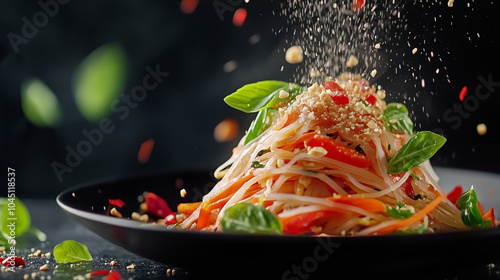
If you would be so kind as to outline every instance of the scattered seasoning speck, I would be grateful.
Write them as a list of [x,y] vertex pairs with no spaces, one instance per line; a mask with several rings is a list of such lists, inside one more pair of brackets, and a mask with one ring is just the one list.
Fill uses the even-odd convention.
[[135,269],[135,265],[133,264],[130,265],[126,267],[126,268],[130,270]]
[[419,48],[415,48],[412,50],[412,54],[413,54],[417,53],[418,49]]
[[370,75],[373,77],[375,77],[377,73],[377,70],[375,69],[371,71]]
[[110,262],[111,267],[112,266],[115,266],[116,265],[116,261],[114,260]]
[[184,188],[180,190],[180,195],[183,199],[185,197],[187,193],[185,189]]
[[303,61],[303,51],[301,47],[299,46],[290,46],[292,47],[288,48],[285,54],[285,59],[288,63],[293,64],[297,64]]
[[351,57],[350,55],[346,63],[347,68],[348,67],[353,67],[357,65],[358,65],[359,61],[355,56],[351,55]]
[[72,197],[76,197],[75,193],[73,191],[72,196]]

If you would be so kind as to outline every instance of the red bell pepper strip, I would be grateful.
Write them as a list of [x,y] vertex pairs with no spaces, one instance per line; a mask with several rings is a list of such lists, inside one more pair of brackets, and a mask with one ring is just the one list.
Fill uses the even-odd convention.
[[311,227],[320,219],[329,216],[343,215],[343,213],[331,210],[320,210],[318,211],[310,212],[296,215],[284,218],[280,218],[283,228],[283,233],[286,234],[297,235],[311,232]]
[[165,217],[173,212],[169,207],[165,200],[155,194],[151,192],[149,192],[146,197],[145,204],[146,202],[147,210],[148,212],[156,216],[161,218],[165,218]]
[[448,195],[447,197],[450,202],[452,202],[455,206],[459,197],[462,195],[463,191],[462,187],[461,185],[457,185]]
[[306,141],[306,145],[310,147],[323,147],[327,152],[326,157],[340,161],[347,164],[355,166],[361,168],[366,168],[371,167],[372,163],[365,155],[343,145],[337,142],[333,139],[328,137],[319,135],[315,135],[314,137]]

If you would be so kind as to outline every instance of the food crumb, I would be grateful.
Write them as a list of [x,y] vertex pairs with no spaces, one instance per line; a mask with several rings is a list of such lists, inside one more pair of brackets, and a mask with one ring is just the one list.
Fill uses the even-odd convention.
[[351,57],[350,55],[346,63],[347,68],[348,67],[351,67],[356,66],[359,62],[359,61],[355,56],[351,55]]
[[214,130],[214,139],[218,142],[224,142],[233,140],[238,135],[239,129],[239,125],[237,121],[233,119],[225,119],[216,126]]
[[448,7],[453,7],[454,1],[455,0],[449,0],[448,3]]
[[109,263],[111,266],[115,266],[116,265],[116,261],[114,260]]
[[479,135],[482,135],[486,134],[487,130],[487,126],[483,123],[481,123],[477,125],[477,131]]
[[297,64],[303,61],[303,51],[301,47],[299,46],[290,46],[292,47],[288,48],[285,54],[285,59],[288,63],[293,64]]
[[377,70],[375,69],[371,71],[370,75],[373,77],[375,77],[377,73]]
[[41,271],[48,271],[48,266],[49,265],[45,264],[38,269]]
[[146,214],[144,214],[139,217],[139,221],[143,222],[145,223],[149,221],[149,216]]
[[28,274],[24,274],[23,277],[23,279],[29,279],[30,277],[30,275]]
[[375,44],[375,49],[380,49],[381,47],[380,43],[376,43],[378,44]]
[[141,215],[139,214],[140,213],[134,212],[131,214],[131,218],[136,221],[140,221],[140,219]]
[[180,190],[180,195],[183,199],[185,197],[187,193],[185,189],[184,188]]
[[284,98],[288,98],[289,96],[289,92],[285,91],[286,90],[281,90],[279,93],[279,98],[283,99]]
[[37,272],[33,272],[32,274],[31,272],[31,278],[35,279],[38,278],[38,273]]
[[73,191],[72,196],[72,197],[76,197],[75,193]]
[[117,208],[112,208],[110,212],[110,214],[116,217],[121,218],[122,218],[122,214],[117,210],[115,209]]
[[125,268],[131,270],[134,269],[135,269],[135,265],[133,264],[130,265]]
[[166,272],[167,276],[171,276],[171,271],[173,271],[169,268],[169,270],[168,268]]
[[419,48],[413,48],[412,53],[413,54],[417,53],[418,49]]

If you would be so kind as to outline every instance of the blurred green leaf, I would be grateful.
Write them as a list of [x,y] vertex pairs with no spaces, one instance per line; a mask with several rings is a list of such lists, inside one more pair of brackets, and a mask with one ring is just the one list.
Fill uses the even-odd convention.
[[16,197],[10,198],[0,198],[0,223],[1,221],[0,231],[2,236],[6,241],[10,235],[11,227],[8,225],[14,224],[13,228],[15,231],[15,237],[18,237],[25,233],[29,229],[31,224],[31,220],[30,215],[26,206],[22,203],[20,199]]
[[53,127],[58,124],[62,115],[58,100],[52,91],[40,80],[33,78],[29,78],[24,81],[21,86],[21,101],[22,109],[27,119],[35,125],[42,127]]
[[81,113],[90,121],[95,122],[110,114],[112,102],[119,97],[124,87],[126,75],[127,59],[125,52],[121,46],[114,44],[107,44],[93,51],[80,65],[73,78],[73,84],[76,103]]

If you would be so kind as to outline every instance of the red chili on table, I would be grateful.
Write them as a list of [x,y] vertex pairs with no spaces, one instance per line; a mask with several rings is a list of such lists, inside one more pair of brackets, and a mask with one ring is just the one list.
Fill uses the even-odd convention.
[[116,207],[121,208],[125,205],[124,204],[123,200],[119,199],[109,199],[109,204]]
[[25,262],[22,258],[18,257],[8,257],[6,258],[0,258],[2,265],[10,267],[14,267],[25,266]]

